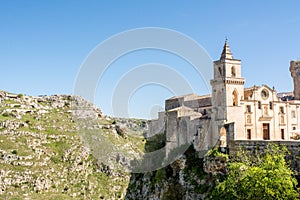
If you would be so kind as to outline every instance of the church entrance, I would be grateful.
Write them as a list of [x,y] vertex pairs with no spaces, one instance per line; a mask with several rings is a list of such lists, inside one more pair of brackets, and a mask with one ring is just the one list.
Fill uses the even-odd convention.
[[269,124],[270,123],[263,123],[263,139],[266,140],[270,140]]

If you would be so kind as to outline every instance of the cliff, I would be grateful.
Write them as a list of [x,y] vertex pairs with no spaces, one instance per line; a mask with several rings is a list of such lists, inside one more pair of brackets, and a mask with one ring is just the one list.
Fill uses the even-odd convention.
[[[104,164],[95,159],[88,147],[84,146],[77,132],[78,128],[72,115],[71,104],[75,97],[68,95],[58,95],[33,97],[29,96],[12,94],[5,92],[0,92],[0,199],[118,199],[123,199],[126,193],[127,187],[130,180],[130,174],[110,166]],[[139,150],[143,151],[145,141],[131,136],[132,134],[125,137],[121,134],[119,126],[126,126],[124,133],[130,129],[134,129],[135,132],[141,134],[145,128],[145,122],[142,120],[126,119],[115,119],[110,117],[104,116],[98,108],[88,102],[85,103],[93,108],[99,123],[98,130],[105,130],[105,137],[114,142],[117,141],[127,152]]]

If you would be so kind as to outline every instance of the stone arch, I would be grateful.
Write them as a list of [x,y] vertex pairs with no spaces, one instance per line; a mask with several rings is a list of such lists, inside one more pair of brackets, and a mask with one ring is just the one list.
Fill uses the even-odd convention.
[[233,103],[231,104],[234,106],[238,106],[238,94],[236,89],[235,89],[232,94]]

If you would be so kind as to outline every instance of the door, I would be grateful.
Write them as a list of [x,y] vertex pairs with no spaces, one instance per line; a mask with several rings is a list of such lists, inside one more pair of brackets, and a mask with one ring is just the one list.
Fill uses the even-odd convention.
[[247,129],[247,139],[250,140],[251,140],[251,129]]
[[263,126],[263,139],[266,140],[270,140],[269,123],[268,125],[268,123],[264,123]]

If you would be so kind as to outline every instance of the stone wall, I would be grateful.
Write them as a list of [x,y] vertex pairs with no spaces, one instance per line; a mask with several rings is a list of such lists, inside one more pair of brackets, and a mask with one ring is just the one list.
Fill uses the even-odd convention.
[[269,141],[263,140],[259,141],[247,140],[235,140],[230,143],[231,145],[228,152],[232,152],[236,150],[241,147],[246,150],[248,150],[254,153],[254,152],[258,150],[259,151],[265,149],[268,144],[271,143],[282,145],[286,146],[289,151],[292,154],[288,155],[287,154],[287,159],[289,163],[290,161],[290,166],[299,173],[300,171],[300,158],[299,160],[300,152],[300,141]]
[[165,131],[165,121],[166,119],[165,112],[159,112],[158,115],[158,119],[153,119],[148,121],[148,126],[149,128],[147,132],[146,133],[145,137],[148,138],[160,133],[164,133]]

